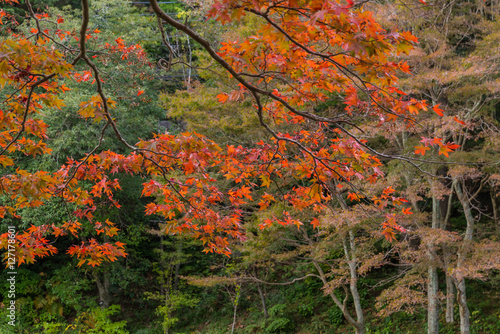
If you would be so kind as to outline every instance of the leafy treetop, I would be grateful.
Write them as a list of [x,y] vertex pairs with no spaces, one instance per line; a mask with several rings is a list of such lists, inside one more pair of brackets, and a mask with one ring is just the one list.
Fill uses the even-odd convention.
[[[302,225],[302,221],[292,214],[297,210],[308,210],[318,216],[325,210],[332,196],[359,180],[374,182],[382,176],[380,160],[358,133],[359,125],[376,119],[379,127],[399,119],[409,127],[414,126],[413,116],[429,107],[427,103],[410,97],[398,88],[398,73],[409,73],[407,63],[393,61],[391,56],[408,52],[417,41],[410,33],[384,30],[360,3],[349,1],[294,0],[272,1],[215,1],[207,14],[224,24],[250,14],[257,18],[256,30],[246,38],[224,41],[218,50],[186,24],[177,21],[162,11],[157,2],[150,0],[150,4],[158,18],[192,38],[238,83],[234,90],[218,94],[219,102],[237,101],[249,96],[253,101],[253,111],[270,136],[247,147],[222,146],[196,133],[166,134],[132,144],[125,139],[112,112],[116,102],[106,95],[107,83],[99,69],[113,54],[128,62],[129,55],[146,58],[140,45],[128,45],[120,37],[112,44],[99,44],[99,33],[89,27],[89,5],[87,0],[82,0],[82,23],[78,34],[58,28],[65,18],[35,13],[27,0],[28,14],[35,25],[28,34],[15,33],[12,29],[0,43],[0,80],[5,96],[0,107],[0,163],[5,170],[0,179],[0,194],[11,199],[0,206],[0,215],[19,219],[20,208],[41,206],[51,200],[76,206],[62,225],[48,224],[32,227],[16,236],[16,250],[19,264],[57,252],[48,239],[70,233],[77,237],[83,223],[92,225],[96,233],[114,236],[118,230],[111,221],[99,222],[94,216],[97,200],[105,198],[110,206],[120,207],[112,193],[121,187],[114,173],[140,174],[149,178],[144,183],[143,196],[156,196],[157,201],[146,206],[146,213],[165,217],[165,232],[187,234],[204,242],[206,251],[230,254],[230,240],[245,240],[244,206],[256,202],[262,211],[275,201],[282,201],[288,209],[261,224]],[[50,154],[42,112],[44,108],[58,108],[64,105],[60,95],[69,88],[60,82],[63,78],[93,84],[96,94],[80,104],[79,117],[102,123],[102,135],[95,147],[82,160],[71,159],[56,172],[39,171],[32,173],[16,168],[16,155],[24,154],[36,156]],[[123,243],[98,242],[95,237],[69,248],[66,252],[93,266],[126,255]],[[397,215],[407,213],[391,187],[371,200],[382,208],[394,208],[383,227],[386,238],[393,239]],[[104,133],[108,128],[113,132],[126,149],[124,154],[100,150]],[[441,147],[446,154],[457,146],[431,137],[424,145]],[[325,112],[316,107],[331,99],[339,99],[344,106]],[[8,248],[8,233],[0,237],[0,248]],[[355,189],[348,197],[358,201],[363,195]],[[74,70],[81,63],[85,70]],[[316,227],[319,221],[314,219],[310,222]],[[222,177],[230,183],[219,182]],[[2,9],[0,15],[9,16]],[[423,155],[425,148],[417,148]]]

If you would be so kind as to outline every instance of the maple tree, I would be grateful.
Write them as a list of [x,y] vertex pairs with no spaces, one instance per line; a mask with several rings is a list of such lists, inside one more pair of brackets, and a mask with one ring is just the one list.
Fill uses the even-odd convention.
[[[365,151],[364,143],[360,141],[340,124],[355,125],[357,112],[369,108],[370,112],[362,112],[363,118],[374,117],[384,122],[386,117],[390,120],[398,117],[397,113],[410,114],[426,107],[424,102],[415,100],[403,101],[393,96],[401,92],[391,85],[397,79],[393,76],[385,83],[392,94],[377,86],[380,82],[376,62],[386,61],[391,48],[395,51],[407,51],[414,39],[408,34],[387,34],[375,23],[367,12],[359,10],[359,14],[366,23],[366,38],[376,38],[367,48],[365,53],[356,54],[362,45],[351,45],[353,34],[360,39],[357,27],[352,23],[343,40],[330,38],[334,30],[326,23],[321,21],[325,15],[335,22],[335,17],[326,14],[346,12],[354,5],[329,4],[333,7],[314,14],[315,4],[304,3],[303,11],[296,12],[281,4],[237,3],[217,3],[210,13],[223,23],[230,20],[230,14],[237,19],[243,17],[245,13],[253,14],[262,19],[263,27],[254,35],[241,42],[223,43],[222,53],[217,54],[207,41],[186,26],[175,22],[152,4],[156,14],[173,26],[186,33],[201,44],[215,60],[239,82],[239,88],[230,92],[219,94],[218,98],[221,102],[242,100],[246,95],[253,98],[259,121],[274,137],[274,141],[279,144],[278,149],[262,141],[258,142],[261,148],[249,150],[241,147],[233,149],[245,159],[250,152],[262,162],[281,158],[280,169],[295,169],[299,173],[285,174],[280,171],[277,175],[281,178],[289,175],[295,178],[312,179],[313,185],[295,188],[293,192],[282,197],[296,208],[313,206],[319,211],[324,208],[321,202],[329,197],[320,191],[329,179],[334,178],[349,182],[353,177],[377,179],[379,160]],[[331,98],[327,95],[335,92],[345,94],[346,113],[332,118],[314,112],[313,105]],[[244,179],[238,176],[251,176],[260,169],[232,160],[230,173],[225,176],[239,183]],[[271,161],[264,172],[259,173],[263,186],[269,187],[273,165]],[[403,63],[386,62],[384,75],[399,70],[408,70]],[[232,194],[237,197],[249,199],[248,189],[244,186]],[[283,224],[300,224],[298,220],[291,219],[285,212],[279,222]],[[266,194],[260,204],[264,209],[276,198],[271,194]],[[288,129],[296,129],[293,134],[276,132],[280,124],[287,124]],[[327,139],[338,143],[316,151],[316,147]],[[444,144],[437,139],[428,143],[450,150],[451,143]],[[336,84],[320,82],[323,75],[335,78]],[[273,15],[285,15],[285,23],[273,21]],[[336,151],[344,156],[337,160],[326,158]],[[317,29],[317,37],[311,38],[305,31]],[[263,33],[271,30],[279,32],[276,36],[268,37]],[[347,167],[353,163],[361,167],[359,172]],[[323,53],[314,50],[322,45],[328,50]],[[358,99],[358,92],[367,94],[366,100]],[[373,169],[371,175],[361,175],[367,169]],[[321,69],[322,75],[313,74],[314,69]],[[299,88],[290,82],[300,82]],[[328,124],[334,123],[336,128],[332,129]],[[308,64],[302,69],[298,64]],[[389,223],[387,232],[392,231]],[[291,54],[298,59],[286,56]],[[307,127],[307,131],[300,128]]]
[[[46,224],[35,226],[17,234],[16,257],[20,264],[57,252],[49,238],[71,234],[76,237],[84,224],[94,227],[95,237],[69,247],[66,253],[78,257],[79,263],[94,266],[126,255],[123,242],[97,241],[100,233],[113,237],[118,230],[111,220],[100,221],[95,217],[96,203],[103,199],[112,207],[121,207],[112,195],[121,187],[114,173],[147,175],[150,179],[144,182],[143,196],[156,196],[157,202],[146,205],[146,213],[165,217],[164,232],[186,234],[203,241],[206,251],[230,254],[230,240],[245,240],[242,206],[254,201],[263,210],[279,200],[285,203],[285,209],[262,223],[262,228],[275,223],[300,226],[305,222],[291,214],[292,210],[310,209],[319,216],[323,213],[336,190],[351,187],[356,178],[374,182],[383,175],[378,155],[357,132],[360,125],[375,121],[381,129],[400,119],[408,127],[414,126],[414,115],[428,108],[427,102],[406,96],[398,87],[397,74],[409,70],[407,63],[392,61],[391,55],[408,52],[417,40],[408,32],[385,31],[361,5],[353,2],[297,1],[217,1],[207,14],[223,23],[240,20],[247,15],[253,15],[258,23],[247,39],[225,41],[219,51],[192,29],[163,12],[156,1],[150,1],[151,7],[160,20],[186,34],[200,45],[238,84],[237,88],[218,94],[220,103],[251,98],[254,113],[270,137],[247,147],[221,146],[198,133],[161,134],[150,140],[130,143],[125,139],[113,114],[117,102],[110,98],[105,75],[99,68],[114,57],[130,64],[130,58],[137,57],[139,65],[144,53],[140,46],[127,44],[120,37],[112,43],[99,44],[99,30],[89,28],[89,1],[82,0],[82,23],[79,33],[59,29],[65,18],[35,13],[27,0],[28,13],[34,25],[25,34],[14,33],[15,25],[8,27],[8,35],[0,44],[0,84],[6,93],[2,106],[2,122],[0,162],[6,171],[1,178],[1,193],[10,199],[0,207],[1,218],[19,219],[22,209],[38,207],[52,201],[74,206],[63,225]],[[101,124],[101,135],[93,149],[79,160],[70,159],[56,172],[37,171],[32,173],[15,167],[19,153],[36,157],[51,153],[46,141],[47,126],[40,116],[44,109],[61,107],[64,103],[60,95],[68,90],[60,78],[71,78],[78,83],[90,83],[96,94],[79,104],[78,116]],[[401,229],[396,222],[396,211],[404,214],[399,197],[393,197],[389,188],[371,200],[385,209],[394,206],[382,230],[388,239],[394,239],[394,229]],[[102,150],[103,135],[109,128],[125,148],[123,153]],[[424,139],[424,148],[437,147],[446,156],[458,146],[436,138]],[[316,106],[333,98],[340,100],[344,107],[316,111]],[[359,201],[364,194],[352,189],[348,198]],[[7,249],[9,235],[3,234],[0,246]],[[221,187],[218,181],[222,176],[232,183]],[[305,219],[316,227],[319,219]],[[2,9],[2,21],[11,19]],[[138,87],[136,96],[141,96],[144,91]],[[82,63],[84,70],[75,70]]]
[[[224,23],[254,14],[262,21],[255,34],[242,41],[226,41],[218,52],[203,38],[188,27],[165,14],[154,0],[150,4],[158,17],[198,42],[239,84],[238,90],[218,95],[220,102],[240,99],[247,94],[251,96],[261,125],[272,135],[271,141],[261,141],[251,148],[229,146],[225,149],[196,133],[177,135],[166,134],[132,145],[125,140],[111,112],[116,103],[106,95],[105,84],[97,62],[107,60],[86,45],[99,34],[88,29],[88,1],[83,1],[82,25],[78,35],[57,28],[64,18],[56,19],[56,29],[44,27],[45,21],[52,23],[46,14],[36,14],[27,1],[29,13],[36,26],[28,36],[14,34],[2,42],[2,85],[10,90],[3,103],[2,164],[5,169],[15,165],[14,158],[5,154],[18,152],[34,156],[51,153],[45,142],[46,125],[38,116],[44,108],[63,106],[60,96],[67,88],[56,79],[71,76],[78,82],[93,81],[97,94],[80,104],[80,117],[104,123],[102,133],[110,127],[130,154],[119,154],[109,151],[99,152],[102,140],[81,161],[70,160],[57,173],[16,171],[2,177],[2,193],[10,196],[12,204],[2,206],[2,216],[18,217],[19,209],[39,206],[55,198],[79,206],[62,226],[37,225],[17,235],[19,264],[57,251],[45,237],[50,234],[56,237],[69,233],[77,235],[82,220],[94,224],[97,234],[104,232],[111,237],[117,230],[109,220],[102,222],[94,221],[95,199],[105,196],[111,205],[120,207],[113,199],[113,190],[121,188],[113,173],[145,173],[154,177],[144,184],[144,196],[158,196],[158,202],[149,204],[145,212],[165,216],[167,231],[188,234],[203,241],[207,250],[229,254],[229,238],[244,239],[241,205],[256,199],[251,190],[261,187],[269,188],[271,180],[285,176],[305,180],[307,185],[294,187],[280,198],[295,208],[311,207],[319,213],[330,196],[325,185],[333,178],[348,186],[353,178],[367,178],[374,181],[380,176],[380,161],[363,141],[349,131],[362,119],[378,119],[381,126],[387,122],[402,118],[409,126],[413,125],[412,115],[427,107],[425,101],[406,99],[397,86],[397,71],[408,72],[407,64],[390,61],[388,55],[408,51],[417,40],[407,32],[385,32],[369,13],[354,3],[293,2],[216,2],[208,14]],[[94,238],[81,244],[70,247],[66,252],[93,266],[126,254],[120,242],[99,244]],[[329,115],[314,112],[314,105],[327,99],[333,94],[341,95],[346,108]],[[114,45],[103,45],[109,54],[118,53],[125,62],[130,53],[142,53],[140,46],[127,46],[119,37]],[[303,224],[285,212],[264,223]],[[219,189],[215,184],[215,172],[235,182],[230,190]],[[435,138],[424,143],[446,149],[443,154],[456,147]],[[258,202],[262,209],[277,200],[273,194],[265,193]],[[273,127],[282,123],[290,124],[293,131],[286,133],[276,132]],[[80,73],[71,70],[80,61],[88,68]],[[82,182],[92,183],[91,190],[82,189]],[[387,235],[395,225],[394,220],[389,220]],[[2,248],[7,247],[7,234],[2,236]],[[181,178],[171,177],[174,171],[185,175]],[[78,41],[75,46],[65,42],[71,39]]]

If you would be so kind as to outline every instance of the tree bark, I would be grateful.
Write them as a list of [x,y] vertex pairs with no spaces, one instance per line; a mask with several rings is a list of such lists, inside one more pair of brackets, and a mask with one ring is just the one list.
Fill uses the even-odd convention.
[[[341,310],[348,323],[354,327],[356,334],[365,334],[364,322],[363,324],[358,323],[351,315],[347,309],[347,295],[342,303],[337,296],[333,292],[329,292],[329,296],[331,297],[333,301]],[[321,280],[325,286],[328,282],[323,271],[321,267],[317,261],[313,261],[313,264],[317,270]]]
[[[432,254],[432,245],[430,245],[429,255],[429,259],[430,263],[428,270],[428,320],[427,318],[428,326],[428,334],[439,334],[439,320],[438,283],[438,277],[437,268],[435,264],[434,265],[435,260]],[[440,226],[440,209],[439,200],[433,194],[432,201],[432,228],[437,230]]]
[[[455,295],[455,291],[453,279],[449,275],[445,267],[446,283],[446,313],[445,315],[446,323],[454,323],[454,317]],[[452,208],[452,204],[454,192],[454,183],[452,182],[449,196],[447,196],[447,203],[446,208],[444,211],[444,216],[445,218],[441,220],[441,230],[450,230],[449,221],[451,216]],[[444,249],[445,265],[449,266],[450,253],[450,249]]]
[[474,218],[472,214],[472,210],[468,199],[463,192],[461,183],[462,182],[458,181],[454,183],[457,196],[463,208],[465,217],[467,222],[467,226],[465,235],[464,240],[467,242],[472,240],[473,233],[474,229],[474,225],[475,223]]
[[[263,313],[264,315],[264,324],[266,324],[268,316],[267,304],[266,303],[265,296],[264,292],[262,288],[262,284],[261,283],[257,283],[257,290],[258,290],[261,301]],[[257,276],[257,272],[255,266],[253,267],[254,275],[256,278]]]
[[438,293],[438,278],[437,269],[435,265],[430,265],[428,271],[428,325],[428,334],[439,334],[439,316]]
[[[472,240],[474,229],[474,219],[469,201],[463,192],[461,182],[458,180],[454,183],[457,196],[463,208],[465,217],[467,222],[467,227],[462,248],[458,253],[457,267],[460,267],[466,255],[463,253],[467,252],[467,246]],[[462,277],[455,280],[455,284],[457,291],[457,301],[459,306],[460,324],[460,328],[461,334],[470,334],[470,312],[467,303],[465,279]]]
[[111,304],[111,296],[109,291],[110,287],[110,283],[108,271],[106,270],[105,269],[102,278],[95,270],[93,273],[94,278],[97,285],[99,295],[100,303],[103,309],[104,308],[108,308]]
[[457,294],[457,300],[459,305],[460,323],[460,330],[461,334],[470,334],[470,312],[467,304],[465,280],[463,277],[456,282]]
[[447,292],[446,297],[446,322],[449,323],[454,323],[454,307],[455,293],[454,284],[452,279],[447,273],[446,275],[446,288]]
[[355,253],[355,246],[354,235],[352,231],[349,231],[349,241],[350,249],[346,248],[346,243],[344,243],[344,247],[348,261],[348,263],[350,274],[350,290],[352,295],[356,313],[357,321],[360,324],[364,327],[364,323],[365,324],[363,311],[361,305],[361,300],[357,286],[358,277],[357,276],[357,268],[358,262]]
[[[355,253],[356,249],[354,233],[351,231],[348,232],[348,241],[347,236],[342,238],[346,260],[348,264],[350,275],[350,281],[349,285],[351,294],[353,298],[353,302],[355,307],[356,317],[356,321],[353,325],[355,329],[356,334],[361,334],[365,332],[365,325],[364,316],[361,305],[361,299],[357,287],[357,271],[358,261]],[[336,196],[341,207],[344,211],[348,211],[349,208],[343,197],[337,192]]]
[[491,186],[490,195],[492,204],[492,208],[493,216],[497,233],[497,235],[500,231],[500,222],[498,212],[498,210],[494,185],[489,185]]
[[257,283],[257,287],[261,301],[263,313],[264,315],[264,323],[266,323],[268,316],[267,303],[266,305],[265,295],[264,295],[262,287],[260,283]]

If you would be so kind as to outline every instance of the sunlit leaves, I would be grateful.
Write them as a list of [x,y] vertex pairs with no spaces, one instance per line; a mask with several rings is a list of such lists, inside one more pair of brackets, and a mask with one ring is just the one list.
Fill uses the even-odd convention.
[[449,158],[449,153],[461,147],[459,145],[451,142],[444,144],[441,138],[426,138],[422,137],[421,143],[424,145],[416,146],[414,154],[419,154],[423,155],[433,147],[438,147],[438,155],[443,155]]
[[76,245],[72,246],[68,249],[67,253],[73,256],[75,256],[79,259],[78,266],[85,264],[90,265],[93,267],[100,264],[105,261],[110,262],[116,261],[118,257],[125,257],[127,254],[124,249],[125,244],[120,242],[110,243],[106,243],[100,244],[94,239],[90,239],[87,243],[83,243],[80,245]]
[[430,147],[422,146],[416,146],[415,149],[415,154],[418,154],[425,155],[425,152],[428,150],[430,150]]
[[[126,154],[96,150],[79,160],[70,159],[57,173],[17,171],[1,178],[1,194],[9,197],[13,205],[3,207],[1,214],[14,216],[19,209],[40,206],[53,198],[74,206],[72,217],[60,226],[53,225],[33,228],[21,235],[19,250],[26,262],[55,251],[46,237],[77,236],[83,224],[90,224],[93,238],[79,245],[72,245],[67,252],[79,259],[78,265],[97,265],[126,255],[122,244],[96,241],[99,236],[114,237],[119,229],[109,220],[101,221],[96,213],[98,205],[120,208],[113,195],[122,188],[115,174],[119,173],[144,176],[142,195],[156,199],[145,207],[146,214],[159,216],[165,220],[162,232],[188,235],[203,242],[206,252],[230,253],[230,243],[246,240],[244,222],[249,208],[256,203],[262,212],[279,202],[291,209],[264,219],[261,228],[274,224],[301,226],[303,220],[293,215],[298,211],[321,215],[341,187],[356,182],[375,182],[382,176],[380,160],[366,148],[367,141],[349,133],[348,129],[357,127],[351,120],[377,120],[380,126],[400,121],[409,127],[414,125],[414,116],[427,108],[427,103],[407,96],[398,86],[397,73],[409,71],[409,64],[393,62],[392,56],[410,51],[417,38],[406,32],[386,32],[371,14],[350,1],[282,1],[278,7],[270,1],[222,0],[214,3],[208,15],[224,23],[237,20],[251,13],[260,17],[254,31],[245,38],[222,42],[217,56],[232,73],[240,76],[238,85],[218,94],[215,98],[221,103],[246,101],[250,96],[255,99],[248,109],[257,113],[256,119],[272,128],[272,135],[256,144],[218,146],[214,141],[194,132],[158,135],[152,139],[126,145]],[[0,148],[6,148],[0,157],[2,167],[15,166],[15,160],[6,155],[18,152],[33,156],[50,154],[46,142],[46,125],[35,116],[45,107],[58,109],[64,106],[60,94],[69,89],[56,79],[71,76],[76,83],[99,88],[98,92],[87,100],[80,101],[77,117],[96,122],[103,120],[120,136],[118,127],[109,111],[117,103],[105,95],[101,87],[107,82],[89,61],[84,69],[73,69],[68,58],[72,50],[59,51],[62,45],[51,38],[56,36],[62,41],[97,43],[101,32],[94,28],[81,32],[85,39],[58,28],[66,22],[57,16],[55,32],[32,30],[36,42],[24,39],[7,39],[0,44],[0,85],[15,91],[1,107]],[[112,60],[132,66],[131,58],[146,59],[141,45],[128,45],[122,37],[98,46],[103,51],[89,53],[88,57],[103,63]],[[394,188],[386,188],[380,196],[370,200],[382,210],[403,206],[404,199],[394,196]],[[415,153],[423,155],[434,146],[445,156],[459,146],[435,138],[424,141]],[[314,114],[316,107],[337,96],[340,103],[330,115]],[[394,231],[400,229],[392,216],[387,219],[382,232],[388,239],[394,239]],[[142,85],[136,84],[129,94],[134,103],[144,102]],[[353,202],[370,201],[359,191],[348,191],[347,198]],[[319,219],[303,219],[318,228]],[[40,245],[30,251],[29,238]],[[436,106],[432,109],[439,114],[441,110]]]

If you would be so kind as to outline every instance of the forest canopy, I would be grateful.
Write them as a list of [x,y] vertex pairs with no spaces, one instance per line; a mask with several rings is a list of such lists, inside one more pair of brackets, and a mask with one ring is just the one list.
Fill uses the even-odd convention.
[[498,296],[487,293],[498,287],[500,256],[498,205],[499,176],[499,5],[499,1],[360,1],[342,0],[88,1],[32,1],[0,0],[0,169],[0,245],[4,262],[0,330],[9,333],[235,333],[389,333],[420,333],[424,323],[429,334],[443,329],[464,333],[500,331]]

